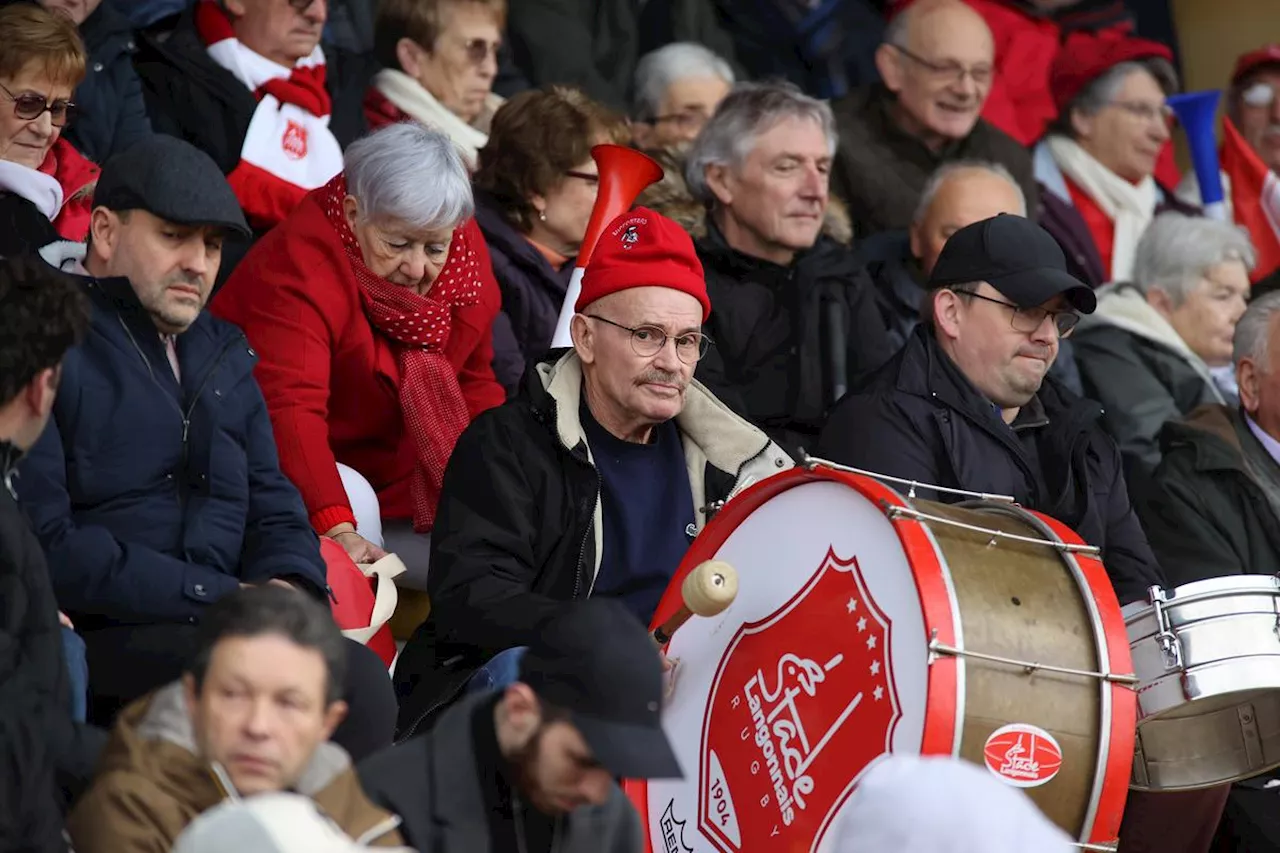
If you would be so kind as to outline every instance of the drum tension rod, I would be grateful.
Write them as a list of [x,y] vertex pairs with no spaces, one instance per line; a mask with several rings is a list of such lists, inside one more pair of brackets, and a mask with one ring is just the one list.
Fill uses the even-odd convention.
[[988,545],[995,545],[1001,539],[1049,547],[1065,553],[1082,554],[1098,557],[1102,551],[1095,546],[1070,543],[1014,534],[1003,531],[985,528],[922,512],[913,508],[896,506],[884,509],[890,520],[903,517],[919,521],[947,525],[992,537]]
[[1101,844],[1078,842],[1073,842],[1072,846],[1078,849],[1086,851],[1098,851],[1098,853],[1114,853],[1118,850],[1118,839],[1117,841]]
[[1140,683],[1136,675],[1125,675],[1084,670],[1026,661],[962,649],[940,642],[937,637],[937,630],[933,629],[928,648],[930,655],[930,665],[941,655],[972,658],[1006,665],[1023,669],[1025,674],[1031,675],[1039,671],[1050,672],[1096,679],[1119,684],[1134,685]]
[[908,499],[915,499],[917,487],[941,494],[950,494],[994,502],[1015,504],[1013,496],[977,492],[966,490],[940,486],[892,476],[844,465],[810,455],[801,448],[801,466],[810,471],[820,467],[869,477],[884,482],[908,487]]

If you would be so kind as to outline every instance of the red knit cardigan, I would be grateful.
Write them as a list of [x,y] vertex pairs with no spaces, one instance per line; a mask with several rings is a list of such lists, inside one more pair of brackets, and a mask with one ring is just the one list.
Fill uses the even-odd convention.
[[[392,343],[372,328],[364,312],[363,298],[339,239],[313,192],[281,223],[257,242],[210,304],[213,313],[241,327],[260,356],[256,371],[273,425],[282,469],[301,492],[314,529],[320,533],[354,518],[335,464],[343,463],[362,473],[376,490],[383,519],[412,518],[411,483],[416,449],[405,427],[399,399],[399,369]],[[446,355],[455,368],[471,417],[506,400],[492,371],[492,325],[500,307],[500,294],[483,237],[473,219],[463,223],[483,271],[480,303],[455,309]]]

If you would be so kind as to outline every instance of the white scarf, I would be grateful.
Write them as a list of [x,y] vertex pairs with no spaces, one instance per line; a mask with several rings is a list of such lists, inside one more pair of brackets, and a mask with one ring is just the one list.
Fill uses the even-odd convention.
[[[303,190],[310,190],[323,186],[343,169],[342,149],[329,128],[330,115],[317,116],[293,104],[283,103],[272,95],[263,93],[252,118],[242,146],[241,160]],[[225,38],[208,46],[208,53],[215,62],[229,71],[249,89],[257,94],[259,87],[271,80],[289,78],[293,71],[254,52],[234,38]],[[299,70],[325,65],[323,50],[318,45],[310,55],[296,63]]]
[[56,179],[51,176],[12,161],[0,160],[0,190],[7,191],[22,197],[33,204],[45,217],[52,221],[56,217],[64,202],[64,194],[61,186]]
[[1115,225],[1110,281],[1131,280],[1137,244],[1154,216],[1160,193],[1153,177],[1148,176],[1135,185],[1120,177],[1103,165],[1072,140],[1060,135],[1051,135],[1046,141],[1054,160],[1065,176],[1078,185],[1103,211]]
[[[459,148],[470,170],[476,169],[479,151],[487,143],[488,135],[469,124],[447,108],[416,80],[399,70],[384,69],[374,77],[373,84],[378,91],[399,109],[418,122],[447,135]],[[490,92],[480,117],[489,117],[503,102],[503,98]]]

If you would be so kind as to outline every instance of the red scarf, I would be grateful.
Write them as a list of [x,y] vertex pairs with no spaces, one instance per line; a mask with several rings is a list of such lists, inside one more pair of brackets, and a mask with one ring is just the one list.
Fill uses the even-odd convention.
[[445,467],[458,439],[471,420],[456,372],[443,351],[449,339],[453,309],[478,303],[480,298],[480,274],[476,257],[463,228],[456,228],[446,265],[425,296],[408,287],[393,284],[371,272],[363,262],[361,250],[344,214],[345,178],[341,174],[327,184],[320,197],[324,212],[340,237],[360,289],[367,315],[375,330],[391,340],[396,347],[400,376],[400,399],[406,427],[416,446],[417,458],[412,485],[415,531],[422,533],[432,530]]

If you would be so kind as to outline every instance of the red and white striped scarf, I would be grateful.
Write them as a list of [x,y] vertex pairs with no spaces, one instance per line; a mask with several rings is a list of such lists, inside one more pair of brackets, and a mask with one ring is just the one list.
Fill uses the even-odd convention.
[[200,0],[195,11],[195,24],[211,58],[252,91],[259,101],[242,144],[240,163],[228,178],[251,223],[257,228],[270,228],[282,220],[301,200],[306,193],[324,185],[343,169],[342,150],[329,128],[331,100],[325,86],[325,56],[319,45],[291,70],[257,54],[235,38],[231,20],[216,0]]

